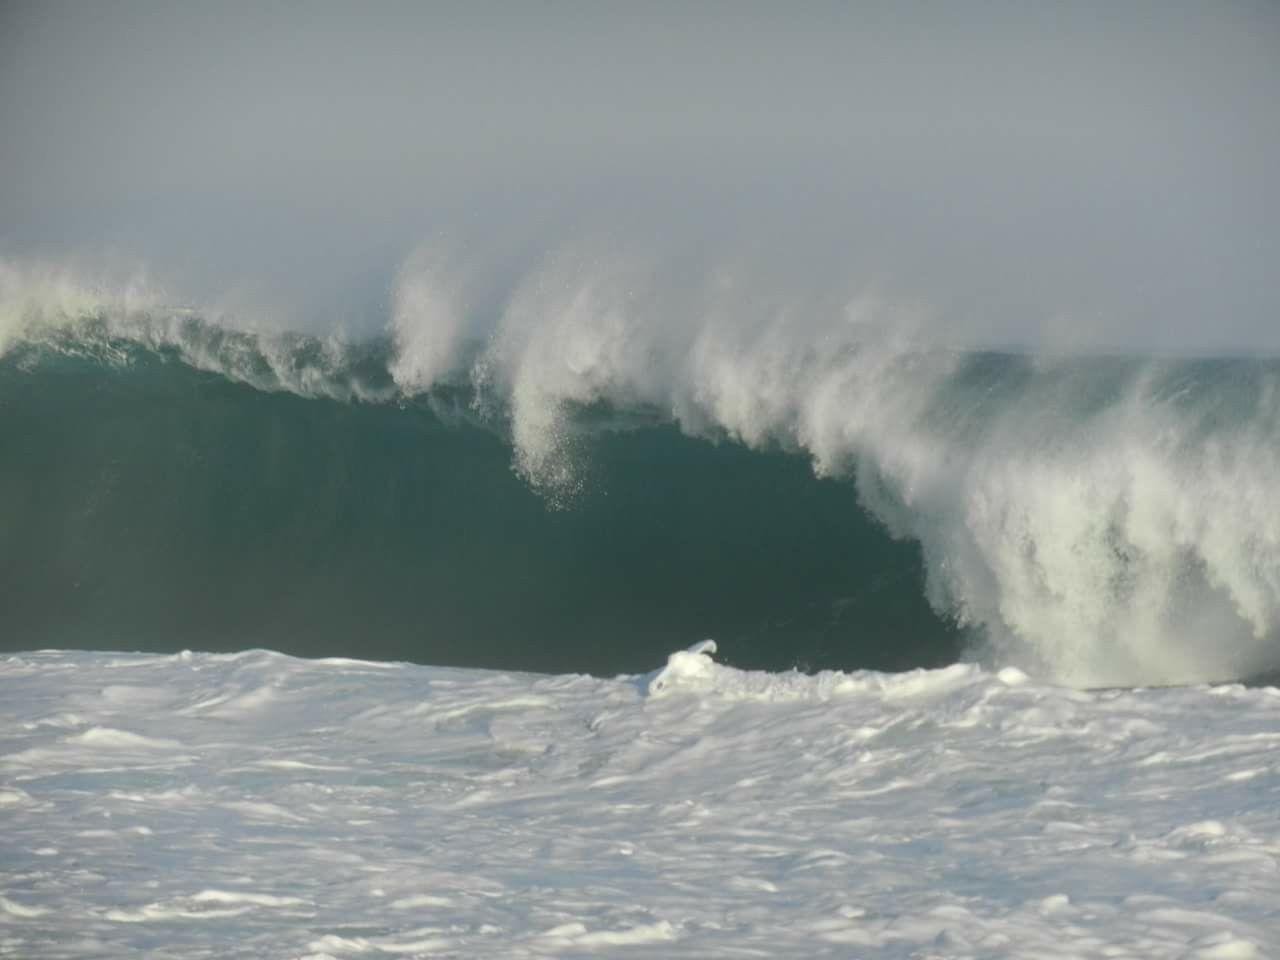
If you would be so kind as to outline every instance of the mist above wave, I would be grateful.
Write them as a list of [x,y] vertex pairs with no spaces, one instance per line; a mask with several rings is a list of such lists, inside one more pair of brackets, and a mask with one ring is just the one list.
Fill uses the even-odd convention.
[[982,637],[981,658],[1080,685],[1173,682],[1248,676],[1280,664],[1280,497],[1273,482],[1280,464],[1280,364],[1271,361],[978,350],[960,329],[944,326],[926,304],[874,291],[790,287],[749,264],[693,262],[565,248],[501,278],[429,246],[411,255],[400,272],[385,335],[376,341],[255,332],[208,311],[174,308],[146,282],[91,284],[55,268],[8,264],[0,272],[0,350],[87,352],[123,363],[120,344],[171,353],[184,362],[265,389],[352,401],[392,402],[463,386],[475,417],[501,423],[510,434],[515,469],[554,506],[569,506],[588,473],[591,425],[583,410],[641,411],[675,423],[689,435],[803,452],[818,474],[852,478],[859,502],[898,536],[916,539],[924,549],[929,602]]

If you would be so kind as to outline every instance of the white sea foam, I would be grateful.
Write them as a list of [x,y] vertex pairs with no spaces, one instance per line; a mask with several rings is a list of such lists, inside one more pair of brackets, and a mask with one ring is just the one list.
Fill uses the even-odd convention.
[[[11,791],[1,835],[3,950],[17,956],[138,957],[163,942],[170,956],[559,956],[564,955],[886,957],[1264,957],[1280,951],[1275,883],[1280,847],[1273,797],[1280,773],[1274,754],[1280,690],[1232,686],[1086,692],[1040,685],[1011,668],[994,675],[970,666],[902,674],[761,674],[725,668],[702,643],[648,676],[607,680],[404,666],[392,670],[295,660],[274,654],[109,657],[83,652],[43,652],[0,666],[0,729]],[[69,752],[65,731],[38,720],[95,701],[107,664],[118,687],[168,691],[173,700],[139,702],[124,738],[108,697],[84,717],[114,763],[105,770],[93,751]],[[257,709],[211,719],[183,706],[257,685],[278,691]],[[202,761],[194,765],[157,742],[180,742]]]

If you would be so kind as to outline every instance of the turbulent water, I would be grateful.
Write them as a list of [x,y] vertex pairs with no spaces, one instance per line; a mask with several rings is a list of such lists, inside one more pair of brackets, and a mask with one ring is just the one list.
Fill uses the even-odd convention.
[[915,334],[875,304],[811,305],[800,320],[794,307],[697,293],[647,292],[632,273],[576,266],[570,281],[549,266],[479,313],[466,314],[429,269],[403,276],[387,335],[357,340],[246,332],[210,313],[164,306],[145,292],[85,290],[59,276],[6,266],[0,322],[0,630],[5,648],[78,647],[163,651],[265,647],[308,656],[345,655],[542,671],[636,672],[674,647],[715,636],[730,663],[753,667],[904,669],[973,658],[1081,686],[1254,677],[1280,666],[1280,361],[1263,359],[1080,355],[964,349]]
[[673,653],[664,669],[620,679],[520,674],[344,660],[299,660],[264,651],[166,656],[58,651],[0,656],[0,858],[0,953],[22,958],[365,958],[626,956],[630,957],[1113,958],[1244,960],[1275,956],[1280,944],[1277,903],[1280,691],[1234,685],[1084,692],[1033,682],[1009,667],[993,675],[968,665],[901,673],[748,673],[713,663],[706,650]]

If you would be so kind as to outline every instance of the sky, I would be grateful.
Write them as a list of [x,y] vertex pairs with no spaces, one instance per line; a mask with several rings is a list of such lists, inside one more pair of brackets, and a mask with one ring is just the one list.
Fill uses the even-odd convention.
[[688,265],[743,259],[788,288],[872,289],[928,306],[932,316],[992,341],[1280,351],[1280,6],[1271,3],[667,4],[560,3],[32,3],[0,0],[0,257],[137,264],[191,298],[241,298],[300,328],[376,329],[386,322],[398,269],[422,243],[438,243],[517,275],[567,244],[593,243]]

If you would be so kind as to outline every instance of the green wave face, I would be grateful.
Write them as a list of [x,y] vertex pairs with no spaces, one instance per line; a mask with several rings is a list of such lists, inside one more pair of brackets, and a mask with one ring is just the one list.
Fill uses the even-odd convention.
[[[689,438],[672,426],[640,420],[621,424],[600,411],[582,411],[585,471],[574,502],[558,510],[517,475],[501,419],[477,416],[463,390],[396,402],[358,402],[262,390],[193,368],[164,352],[117,344],[115,351],[19,348],[0,360],[0,650],[54,647],[163,651],[265,647],[303,656],[338,655],[525,670],[609,674],[649,669],[672,649],[713,636],[729,663],[760,668],[907,668],[948,663],[961,655],[962,632],[926,602],[921,550],[913,541],[895,539],[860,507],[851,482],[815,478],[804,456]],[[363,382],[381,388],[377,350]]]

